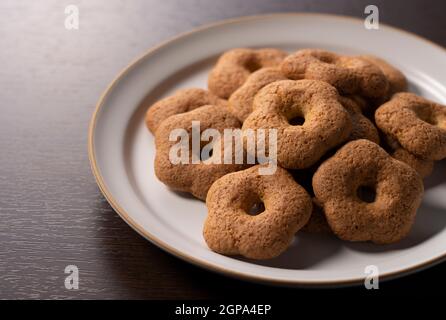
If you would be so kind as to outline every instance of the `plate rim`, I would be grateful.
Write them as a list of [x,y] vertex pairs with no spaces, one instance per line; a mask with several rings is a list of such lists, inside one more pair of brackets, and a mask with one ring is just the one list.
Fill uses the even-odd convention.
[[[220,274],[254,282],[284,286],[315,287],[346,286],[357,285],[363,281],[365,277],[337,280],[306,281],[304,280],[282,279],[270,278],[246,274],[235,270],[227,269],[218,265],[204,261],[188,254],[183,253],[142,228],[118,203],[108,189],[101,174],[97,163],[94,142],[95,130],[99,112],[107,98],[119,81],[139,64],[139,62],[147,58],[162,48],[180,39],[209,29],[236,23],[257,20],[285,17],[314,16],[314,17],[347,20],[363,23],[362,19],[350,16],[332,14],[300,12],[292,12],[288,13],[273,13],[243,16],[221,20],[215,22],[202,25],[172,37],[150,48],[133,60],[115,76],[102,93],[96,105],[90,120],[88,131],[88,154],[91,171],[102,194],[117,214],[134,230],[143,237],[158,247],[180,259],[194,265]],[[432,259],[398,271],[388,272],[380,275],[380,281],[401,277],[425,269],[446,260],[446,252]],[[384,23],[379,24],[384,27],[403,34],[441,50],[446,54],[446,48],[430,40],[416,34]]]

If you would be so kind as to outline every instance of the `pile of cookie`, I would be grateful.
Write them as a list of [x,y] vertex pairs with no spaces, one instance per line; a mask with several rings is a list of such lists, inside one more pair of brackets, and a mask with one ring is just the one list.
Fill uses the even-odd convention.
[[[208,90],[194,88],[181,90],[149,107],[145,118],[148,129],[155,135],[156,152],[155,172],[160,181],[175,190],[189,193],[207,202],[208,212],[203,231],[205,241],[212,251],[228,255],[240,255],[255,259],[267,259],[275,257],[287,249],[297,231],[331,233],[346,241],[369,241],[379,244],[387,244],[399,241],[407,235],[411,228],[424,191],[422,179],[432,172],[434,162],[446,158],[446,107],[407,91],[407,80],[401,72],[382,59],[372,56],[348,56],[317,49],[303,49],[291,54],[275,49],[267,48],[259,50],[241,48],[228,51],[221,55],[208,77]],[[192,121],[200,121],[200,130],[212,128],[222,132],[226,129],[255,130],[273,128],[277,130],[277,170],[271,175],[259,175],[259,168],[266,164],[206,163],[172,163],[170,155],[175,144],[170,135],[172,130],[179,129],[192,133]],[[223,157],[223,150],[213,150],[209,158]]]

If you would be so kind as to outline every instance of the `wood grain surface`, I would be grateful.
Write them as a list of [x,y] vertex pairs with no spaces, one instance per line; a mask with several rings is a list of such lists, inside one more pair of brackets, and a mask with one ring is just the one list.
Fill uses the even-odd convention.
[[[2,0],[0,5],[0,295],[2,299],[96,298],[151,299],[242,297],[261,297],[320,293],[319,291],[275,288],[238,281],[208,272],[172,257],[142,238],[123,222],[107,203],[98,189],[90,170],[87,152],[87,130],[89,121],[99,96],[117,73],[136,57],[161,41],[205,23],[231,17],[271,12],[309,11],[334,13],[362,17],[367,1],[303,1],[241,0],[211,1],[207,0],[121,1],[59,1],[32,1]],[[372,1],[379,7],[381,21],[416,33],[446,47],[446,1]],[[445,263],[411,276],[383,283],[380,290],[387,292],[416,290],[427,291],[431,285],[445,285]],[[69,4],[78,5],[80,12],[80,28],[74,32],[64,28],[64,8]],[[64,268],[70,264],[78,265],[80,273],[80,289],[71,291],[64,288]],[[342,289],[347,292],[364,292],[363,287]]]

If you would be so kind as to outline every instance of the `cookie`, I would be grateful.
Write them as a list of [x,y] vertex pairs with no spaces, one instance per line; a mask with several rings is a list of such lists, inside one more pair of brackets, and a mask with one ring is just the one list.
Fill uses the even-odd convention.
[[345,97],[339,97],[339,101],[342,105],[347,111],[350,115],[352,124],[352,129],[350,134],[347,140],[349,141],[353,140],[362,139],[367,139],[378,144],[379,144],[380,140],[378,130],[370,120],[362,114],[361,108],[359,104],[353,98]]
[[333,231],[339,238],[349,241],[369,241],[379,244],[394,243],[404,238],[409,232],[414,221],[417,209],[420,205],[424,189],[421,177],[408,165],[389,156],[386,151],[376,144],[364,139],[349,142],[337,151],[335,155],[322,163],[313,177],[313,188],[316,197],[323,207],[327,221]]
[[432,160],[423,159],[413,154],[406,150],[394,139],[388,136],[381,132],[382,139],[381,140],[381,147],[387,151],[392,157],[407,164],[413,168],[423,178],[427,177],[432,173],[434,166],[434,161]]
[[262,88],[271,83],[280,80],[285,80],[287,79],[278,68],[262,68],[252,73],[247,79],[242,86],[235,91],[229,98],[229,110],[242,122],[246,120],[246,119],[253,110],[253,101],[255,96]]
[[215,105],[223,107],[227,107],[227,101],[220,98],[206,90],[197,88],[191,88],[189,89],[184,89],[176,91],[173,95],[160,100],[149,107],[146,113],[145,122],[148,129],[154,134],[161,122],[173,115],[184,113],[205,105]]
[[173,163],[171,154],[173,147],[179,143],[177,139],[172,139],[171,135],[174,130],[180,130],[191,139],[192,135],[192,121],[199,121],[201,133],[209,128],[216,130],[221,133],[226,129],[235,129],[240,128],[240,123],[237,118],[224,109],[219,106],[208,105],[198,108],[186,113],[171,116],[162,122],[156,132],[155,137],[156,152],[155,161],[155,173],[159,180],[169,187],[174,190],[190,193],[200,199],[204,200],[209,189],[213,182],[219,178],[231,172],[241,170],[247,167],[246,161],[238,165],[234,160],[231,164],[224,164],[224,143],[220,143],[220,140],[212,141],[216,147],[220,145],[220,148],[213,148],[211,157],[208,159],[202,159],[197,163],[193,163],[192,156],[199,160],[202,152],[203,142],[201,144],[198,156],[193,154],[193,150],[189,141],[186,163]]
[[393,96],[391,100],[378,108],[375,113],[375,121],[377,126],[387,135],[391,138],[396,140],[402,147],[411,153],[423,159],[436,160],[440,160],[446,158],[446,107],[411,93],[398,93]]
[[330,228],[326,219],[325,214],[322,207],[319,203],[316,198],[313,197],[312,200],[313,205],[313,209],[309,220],[305,226],[300,231],[310,233],[327,234],[334,234]]
[[277,67],[287,55],[287,53],[281,50],[270,48],[258,49],[237,48],[228,51],[222,54],[218,60],[215,66],[211,71],[208,78],[208,87],[211,92],[220,97],[225,99],[229,98],[232,93],[242,86],[251,73],[262,68],[269,67]]
[[[226,255],[241,255],[248,258],[257,259],[268,259],[276,257],[287,249],[291,243],[296,232],[306,224],[310,216],[312,208],[311,199],[302,187],[298,185],[287,171],[279,167],[273,175],[259,175],[258,165],[245,170],[229,174],[217,180],[212,186],[206,199],[206,204],[208,208],[208,215],[205,222],[203,232],[204,239],[211,250]],[[252,207],[261,207],[263,203],[264,211],[252,216]]]
[[382,59],[375,56],[369,55],[361,55],[357,57],[365,60],[378,66],[383,73],[387,79],[389,84],[388,91],[385,95],[389,97],[395,93],[400,92],[407,91],[408,85],[407,80],[403,73],[395,67],[390,64],[386,61]]
[[311,79],[324,81],[334,86],[343,95],[354,94],[358,94],[365,97],[377,98],[382,96],[388,92],[389,83],[386,77],[378,66],[363,59],[353,56],[346,56],[323,50],[315,49],[302,49],[288,56],[281,64],[281,70],[286,77],[292,79]]
[[350,115],[338,101],[339,96],[335,88],[325,82],[314,80],[284,80],[271,83],[259,91],[254,100],[253,111],[244,122],[242,127],[243,131],[261,129],[277,129],[277,163],[284,168],[299,169],[308,168],[321,158],[324,153],[346,140],[350,136],[352,125]]
[[432,173],[434,166],[434,161],[420,158],[414,155],[403,148],[399,148],[394,151],[391,154],[392,157],[407,164],[411,167],[423,178],[427,177]]

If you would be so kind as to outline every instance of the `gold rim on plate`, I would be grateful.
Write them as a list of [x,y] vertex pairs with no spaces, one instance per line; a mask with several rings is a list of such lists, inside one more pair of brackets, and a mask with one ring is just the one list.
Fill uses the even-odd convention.
[[[104,181],[97,164],[94,145],[94,133],[98,114],[103,105],[104,101],[120,79],[137,66],[140,61],[147,58],[163,47],[182,38],[208,29],[215,28],[225,25],[254,20],[262,20],[284,16],[309,16],[334,18],[342,20],[348,20],[360,23],[364,23],[361,19],[353,17],[337,15],[313,13],[275,13],[271,14],[248,16],[224,20],[214,23],[202,26],[176,36],[150,49],[132,62],[118,74],[118,75],[108,86],[101,96],[96,106],[89,125],[88,142],[88,152],[91,169],[101,192],[112,207],[124,221],[142,236],[157,246],[179,258],[200,267],[226,275],[255,282],[259,282],[280,285],[313,287],[314,286],[337,286],[358,284],[364,280],[364,277],[349,279],[332,281],[328,280],[316,281],[294,280],[283,280],[265,277],[261,277],[230,270],[183,253],[149,233],[138,225],[131,217],[117,202],[109,191]],[[381,280],[399,277],[429,267],[446,259],[446,252],[442,255],[430,260],[399,271],[391,272],[380,275]],[[446,49],[439,45],[433,42],[415,34],[390,26],[380,23],[380,29],[381,26],[417,39],[442,50],[446,53]]]

